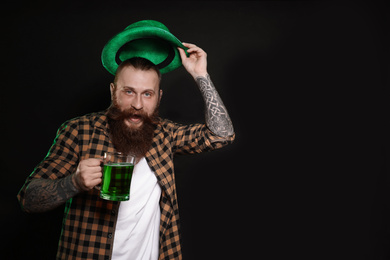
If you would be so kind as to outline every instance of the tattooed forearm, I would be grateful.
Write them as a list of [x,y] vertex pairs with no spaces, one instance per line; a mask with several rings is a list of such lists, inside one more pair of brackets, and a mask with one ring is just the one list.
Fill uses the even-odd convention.
[[206,111],[205,113],[206,123],[210,130],[215,134],[222,137],[230,136],[234,134],[234,131],[232,123],[227,111],[227,110],[222,101],[211,80],[209,74],[205,77],[197,77],[196,81],[199,87],[205,102]]
[[32,180],[27,189],[25,197],[24,209],[29,212],[42,212],[46,211],[51,210],[66,202],[69,199],[76,195],[79,191],[74,184],[72,179],[73,175],[60,179],[55,180],[47,179],[38,179]]

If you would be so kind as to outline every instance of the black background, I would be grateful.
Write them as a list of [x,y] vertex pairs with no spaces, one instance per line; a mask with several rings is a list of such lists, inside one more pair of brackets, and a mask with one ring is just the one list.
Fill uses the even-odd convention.
[[[18,2],[2,9],[2,53],[1,138],[1,226],[2,233],[1,256],[5,259],[54,259],[60,231],[63,207],[45,214],[25,214],[20,209],[15,197],[25,179],[45,156],[61,123],[71,118],[107,108],[110,103],[109,85],[113,78],[101,65],[100,55],[103,47],[110,38],[130,24],[143,19],[153,19],[164,23],[179,40],[197,44],[207,52],[209,73],[230,113],[236,132],[236,141],[230,146],[212,153],[176,158],[175,165],[181,220],[184,259],[284,259],[289,256],[304,259],[389,259],[389,186],[386,130],[389,75],[388,31],[385,5],[372,2],[310,2],[279,1],[199,2],[143,2],[112,1],[105,3],[95,1],[87,2],[52,1],[29,4]],[[195,83],[183,67],[163,76],[162,87],[164,91],[160,112],[162,116],[181,123],[203,122],[203,102]]]

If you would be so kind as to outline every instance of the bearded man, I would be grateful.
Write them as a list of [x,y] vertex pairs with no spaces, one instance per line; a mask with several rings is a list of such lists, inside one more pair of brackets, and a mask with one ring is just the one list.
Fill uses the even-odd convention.
[[[220,148],[234,141],[234,132],[231,120],[207,72],[207,55],[202,49],[193,44],[182,43],[187,49],[188,57],[183,49],[179,49],[182,64],[191,76],[195,79],[205,101],[205,114],[206,124],[180,125],[158,117],[158,109],[163,92],[160,88],[161,73],[155,64],[144,58],[134,58],[124,61],[117,69],[114,81],[110,86],[112,103],[107,111],[91,114],[67,121],[59,129],[54,143],[45,159],[37,166],[20,191],[18,197],[23,209],[28,212],[45,212],[66,203],[62,230],[56,259],[182,259],[180,239],[179,218],[173,163],[173,155],[178,154],[193,154]],[[97,187],[102,182],[102,154],[111,151],[117,151],[127,154],[135,154],[137,161],[134,170],[131,186],[130,200],[119,202],[100,199]]]

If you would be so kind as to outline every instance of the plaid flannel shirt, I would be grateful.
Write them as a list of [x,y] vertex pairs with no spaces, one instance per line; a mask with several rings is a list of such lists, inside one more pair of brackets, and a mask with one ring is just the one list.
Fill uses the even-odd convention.
[[[176,124],[167,120],[161,120],[155,131],[152,147],[145,156],[149,166],[155,174],[162,191],[160,202],[161,213],[160,230],[160,246],[159,259],[182,259],[179,229],[179,214],[173,163],[173,154],[193,154],[220,148],[234,141],[234,136],[224,138],[214,135],[204,124],[184,125]],[[111,201],[100,199],[98,190],[94,189],[81,193],[66,202],[61,235],[56,259],[111,259],[118,210],[120,202]],[[22,206],[24,205],[24,196],[29,183],[34,178],[56,179],[65,177],[75,172],[79,162],[84,159],[102,157],[104,152],[115,151],[109,138],[107,122],[105,112],[99,112],[70,120],[64,123],[59,129],[53,145],[45,158],[33,171],[18,194],[18,198]]]

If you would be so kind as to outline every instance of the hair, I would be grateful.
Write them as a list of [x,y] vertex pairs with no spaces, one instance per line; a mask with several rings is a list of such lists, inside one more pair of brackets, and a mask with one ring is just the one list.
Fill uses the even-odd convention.
[[138,57],[134,57],[124,61],[119,65],[115,74],[114,83],[114,85],[116,85],[118,78],[118,76],[123,69],[131,66],[135,68],[140,70],[147,71],[152,70],[156,72],[160,82],[162,77],[162,76],[160,71],[156,65],[150,61],[144,58]]

